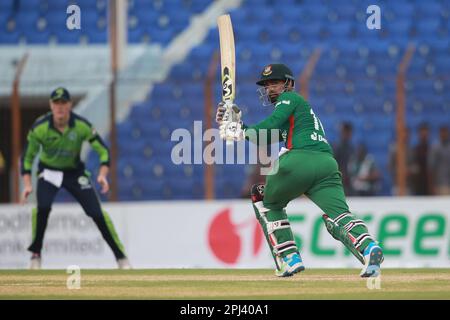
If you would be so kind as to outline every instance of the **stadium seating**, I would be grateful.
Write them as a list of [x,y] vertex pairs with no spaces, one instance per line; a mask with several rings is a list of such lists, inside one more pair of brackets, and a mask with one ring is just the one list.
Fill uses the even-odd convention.
[[[107,0],[1,0],[0,5],[0,44],[7,44],[26,43],[33,44],[54,42],[64,44],[93,43],[107,43]],[[128,6],[128,38],[130,43],[138,43],[143,42],[158,43],[165,46],[182,30],[189,24],[190,15],[197,14],[205,9],[209,1],[203,0],[197,1],[175,0],[168,1],[154,0],[131,0]],[[81,30],[67,30],[66,25],[67,15],[66,10],[70,4],[77,4],[81,10]]]
[[[434,127],[448,122],[450,111],[449,94],[450,54],[448,40],[450,29],[448,0],[423,1],[419,0],[377,1],[382,11],[381,30],[369,30],[366,26],[366,8],[374,1],[286,0],[280,6],[280,1],[266,0],[248,0],[230,13],[235,29],[237,68],[237,101],[242,107],[245,120],[252,124],[270,114],[270,109],[259,106],[255,82],[262,67],[271,62],[283,62],[290,65],[296,75],[300,74],[313,50],[320,47],[322,52],[310,82],[308,98],[325,127],[329,141],[337,142],[339,122],[350,121],[354,124],[354,143],[364,141],[375,158],[383,177],[381,195],[390,194],[391,182],[387,168],[388,147],[395,137],[396,71],[409,43],[416,44],[416,50],[408,72],[408,80],[406,84],[408,125],[413,133],[420,122],[429,121]],[[119,196],[121,200],[196,199],[203,197],[204,167],[199,164],[174,165],[171,158],[171,149],[178,141],[171,141],[172,130],[182,127],[194,134],[193,121],[203,119],[203,82],[212,55],[218,48],[218,32],[212,27],[204,42],[193,49],[187,59],[174,67],[165,81],[155,85],[145,101],[134,106],[128,118],[118,126],[120,155],[118,166],[120,185]],[[60,26],[65,24],[65,7],[70,2],[55,0],[32,0],[22,1],[0,0],[0,44],[57,42],[62,43],[106,43],[106,0],[88,1],[69,1],[83,7],[83,30],[70,32]],[[158,43],[165,46],[188,25],[191,16],[202,12],[210,1],[182,1],[133,0],[128,9],[128,38],[131,43]],[[244,165],[216,167],[216,198],[239,198],[249,168]],[[220,85],[217,80],[215,91],[215,102],[220,100]],[[88,166],[94,167],[96,154],[90,153]]]
[[[389,143],[395,138],[395,104],[396,86],[395,79],[398,66],[409,42],[414,42],[419,47],[407,75],[416,80],[407,89],[408,98],[407,115],[408,124],[413,129],[421,122],[443,123],[449,119],[442,116],[442,112],[448,113],[449,106],[444,97],[446,91],[450,66],[448,45],[443,34],[449,34],[448,26],[438,19],[445,4],[439,1],[423,4],[419,1],[395,2],[381,1],[381,8],[388,14],[381,31],[367,29],[365,23],[365,7],[357,9],[351,1],[339,1],[339,5],[331,1],[323,1],[320,5],[314,1],[290,1],[291,6],[277,6],[274,1],[258,1],[258,10],[253,10],[252,1],[244,1],[242,6],[230,13],[235,27],[238,90],[237,101],[242,107],[245,120],[250,123],[259,121],[270,113],[270,109],[260,107],[254,83],[262,67],[269,62],[286,62],[298,76],[312,51],[317,47],[322,47],[322,54],[310,83],[310,101],[325,126],[329,140],[334,142],[338,139],[340,121],[351,121],[354,126],[354,143],[364,142],[372,153],[383,176],[380,195],[390,194],[392,181],[387,168]],[[166,81],[156,86],[144,104],[136,105],[128,120],[131,128],[140,127],[138,119],[151,119],[150,110],[158,110],[165,122],[180,126],[180,110],[185,107],[187,129],[192,133],[192,121],[202,119],[204,75],[212,55],[218,45],[218,35],[216,29],[211,29],[204,42],[194,49],[186,60],[174,67]],[[186,176],[182,169],[186,165],[172,165],[169,151],[163,151],[165,142],[161,141],[147,165],[141,166],[142,173],[137,174],[143,189],[150,191],[156,186],[159,192],[143,196],[147,199],[170,199],[201,198],[203,190],[193,188],[202,184],[203,167],[199,165],[189,165],[193,169],[190,176]],[[217,198],[239,198],[249,169],[249,165],[218,165],[215,170],[216,179],[215,190]],[[161,194],[160,181],[145,174],[152,171],[152,162],[155,158],[164,165],[166,183]],[[134,194],[129,190],[121,196],[129,200],[141,198],[143,193]],[[215,101],[219,101],[220,87],[218,83],[215,92]],[[281,18],[280,23],[267,23]],[[418,24],[415,19],[419,16],[423,18]],[[444,27],[447,33],[439,33]]]

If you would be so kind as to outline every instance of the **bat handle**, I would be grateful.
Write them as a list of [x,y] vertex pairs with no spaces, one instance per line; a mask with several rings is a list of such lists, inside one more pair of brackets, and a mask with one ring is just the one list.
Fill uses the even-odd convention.
[[[231,100],[226,100],[225,103],[226,110],[225,112],[228,116],[228,121],[232,121],[232,114],[231,116],[232,111],[231,109],[233,104]],[[226,145],[229,146],[233,145],[234,143],[234,141],[230,140],[226,140]]]

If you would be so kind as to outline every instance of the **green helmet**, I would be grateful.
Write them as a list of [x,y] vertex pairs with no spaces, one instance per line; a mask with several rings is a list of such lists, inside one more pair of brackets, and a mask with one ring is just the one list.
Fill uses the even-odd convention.
[[263,86],[265,81],[270,80],[290,80],[295,81],[292,71],[285,65],[283,64],[270,64],[266,66],[265,66],[261,74],[260,78],[261,79],[255,83],[258,85]]

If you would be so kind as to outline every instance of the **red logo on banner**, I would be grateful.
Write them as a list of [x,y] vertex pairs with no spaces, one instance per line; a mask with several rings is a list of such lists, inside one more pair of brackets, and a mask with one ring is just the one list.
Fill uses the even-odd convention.
[[244,228],[249,227],[250,223],[252,226],[253,238],[252,252],[255,257],[260,250],[263,240],[263,234],[262,229],[255,217],[240,224],[234,224],[231,219],[231,209],[228,208],[215,215],[209,227],[208,238],[209,245],[215,256],[223,262],[229,264],[234,264],[238,261],[242,248],[242,240],[239,231]]

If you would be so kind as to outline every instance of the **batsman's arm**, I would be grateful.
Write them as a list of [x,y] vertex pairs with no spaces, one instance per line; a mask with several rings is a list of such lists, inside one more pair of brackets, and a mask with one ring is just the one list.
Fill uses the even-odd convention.
[[[269,145],[273,143],[282,141],[283,139],[281,132],[281,130],[275,129],[272,129],[268,130],[266,135],[262,135],[259,129],[254,128],[250,126],[250,127],[243,123],[243,128],[245,131],[245,138],[251,142],[259,146]],[[277,139],[276,141],[272,141],[272,131],[274,130],[278,131],[277,132]],[[262,139],[262,138],[267,138],[263,140]]]
[[[288,100],[286,101],[277,102],[275,110],[271,115],[259,123],[255,125],[251,126],[246,126],[244,123],[244,127],[247,139],[259,145],[264,144],[263,142],[259,141],[260,133],[261,130],[267,130],[267,139],[266,144],[275,143],[271,141],[271,134],[270,130],[278,130],[279,132],[278,140],[282,141],[281,131],[280,129],[293,113],[295,108],[295,105],[293,101]],[[252,129],[256,134],[257,140],[254,139],[254,133],[252,136]]]
[[293,113],[295,108],[295,105],[293,101],[288,100],[279,102],[275,105],[276,107],[274,112],[268,117],[259,123],[255,125],[249,127],[249,129],[252,128],[256,130],[265,129],[280,129]]

